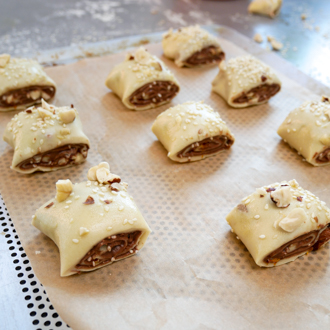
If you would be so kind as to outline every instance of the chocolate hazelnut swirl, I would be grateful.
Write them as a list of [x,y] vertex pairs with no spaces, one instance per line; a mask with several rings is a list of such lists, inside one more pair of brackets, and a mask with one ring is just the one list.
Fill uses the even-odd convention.
[[305,252],[317,250],[323,245],[330,240],[330,224],[325,226],[319,230],[315,230],[300,236],[283,245],[274,251],[266,257],[265,256],[264,262],[269,263],[276,263],[281,260],[287,258],[298,255]]
[[246,103],[253,99],[258,98],[258,102],[263,102],[268,100],[273,96],[279,92],[281,87],[279,84],[263,84],[253,88],[247,92],[242,92],[239,96],[234,99],[233,100],[234,103]]
[[89,146],[86,144],[72,144],[68,145],[65,145],[36,155],[23,161],[16,166],[23,170],[28,170],[34,167],[59,167],[66,166],[72,164],[78,164],[83,162],[87,157]]
[[129,102],[137,107],[142,107],[151,104],[157,105],[164,102],[167,102],[174,98],[179,91],[179,86],[174,83],[170,81],[154,81],[154,82],[146,84],[135,91],[129,98]]
[[212,46],[208,46],[190,56],[186,61],[185,59],[185,64],[188,66],[198,66],[221,62],[225,58],[225,54],[221,49],[220,47]]
[[317,154],[316,152],[315,158],[316,162],[321,163],[325,163],[330,162],[330,148],[326,148],[326,149],[319,153]]
[[226,135],[220,135],[218,136],[210,137],[194,143],[189,145],[178,153],[177,156],[181,158],[185,158],[216,153],[222,150],[229,149],[234,141]]
[[40,103],[42,98],[47,101],[54,97],[56,91],[55,87],[51,86],[30,86],[27,87],[9,91],[5,93],[0,96],[0,107],[6,108],[18,106],[23,105],[28,105],[33,104]]
[[107,237],[93,247],[81,260],[75,267],[75,270],[80,271],[89,270],[103,266],[116,260],[119,260],[134,254],[138,251],[137,248],[138,242],[142,233],[141,231],[135,231],[130,233],[117,234],[112,236]]

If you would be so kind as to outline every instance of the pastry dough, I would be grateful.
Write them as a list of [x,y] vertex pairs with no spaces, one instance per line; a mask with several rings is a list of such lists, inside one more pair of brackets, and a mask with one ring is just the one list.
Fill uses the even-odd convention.
[[180,87],[178,82],[174,76],[161,60],[147,52],[142,46],[136,51],[134,55],[128,54],[125,61],[114,68],[108,76],[105,83],[107,87],[120,97],[123,103],[127,108],[137,110],[144,110],[156,107],[171,101],[179,91]]
[[282,2],[282,0],[253,0],[250,4],[247,10],[251,13],[259,14],[267,16],[273,18],[279,14],[281,8]]
[[153,124],[152,130],[159,140],[168,151],[168,157],[174,161],[180,162],[197,161],[214,155],[230,148],[235,139],[224,121],[220,118],[219,114],[210,107],[202,102],[186,102],[186,103],[172,107],[159,115]]
[[281,265],[292,261],[304,254],[310,251],[317,250],[330,239],[330,210],[323,201],[310,192],[301,188],[295,180],[272,184],[258,189],[249,196],[245,197],[228,215],[226,218],[233,231],[237,236],[245,245],[251,254],[257,265],[264,267],[271,267]]
[[56,170],[70,166],[80,164],[85,161],[90,145],[89,139],[84,134],[78,112],[73,106],[69,107],[56,107],[47,103],[42,100],[42,106],[38,107],[32,107],[15,115],[6,127],[3,138],[14,150],[13,160],[11,168],[22,173],[32,173],[36,171],[44,171],[44,172]]
[[174,32],[171,28],[163,37],[162,43],[164,54],[165,56],[175,61],[176,65],[180,67],[194,67],[208,64],[219,63],[225,58],[225,54],[222,49],[217,38],[206,31],[207,30],[202,29],[198,26],[191,26],[182,28]]
[[46,74],[38,62],[30,59],[22,59],[12,58],[7,54],[2,54],[0,57],[0,111],[21,110],[26,108],[36,103],[40,103],[42,98],[48,101],[54,97],[56,90],[55,82]]
[[229,60],[228,63],[221,62],[219,66],[219,72],[212,83],[212,90],[217,93],[225,99],[229,105],[235,108],[242,108],[267,102],[270,98],[280,91],[281,85],[280,81],[272,69],[251,55],[244,55]]
[[33,218],[32,224],[55,242],[59,249],[61,268],[61,276],[67,276],[82,272],[91,271],[136,254],[144,245],[151,230],[138,209],[132,197],[127,194],[127,183],[122,183],[119,177],[111,174],[108,163],[102,163],[88,171],[88,178],[96,180],[79,183],[72,185],[70,180],[59,180],[57,184],[57,193],[66,190],[69,194],[65,199],[57,197],[50,200],[39,208]]
[[328,98],[323,98],[323,101],[317,102],[308,101],[303,104],[298,108],[289,113],[289,114],[279,128],[277,132],[283,139],[286,142],[300,154],[310,163],[315,166],[329,165],[330,159],[330,104]]

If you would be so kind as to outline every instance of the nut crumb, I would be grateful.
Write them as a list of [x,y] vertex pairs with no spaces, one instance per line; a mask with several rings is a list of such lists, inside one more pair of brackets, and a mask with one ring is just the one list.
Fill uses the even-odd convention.
[[257,33],[254,35],[254,39],[253,37],[254,41],[255,41],[259,43],[262,43],[263,42],[263,38],[262,38],[261,34]]
[[88,205],[94,204],[95,202],[93,198],[94,197],[88,196],[86,200],[83,204]]
[[45,207],[45,208],[49,208],[55,204],[52,202],[46,206]]
[[238,204],[240,205],[237,205],[237,209],[242,212],[246,212],[247,214],[248,210],[246,206],[247,205],[242,204]]

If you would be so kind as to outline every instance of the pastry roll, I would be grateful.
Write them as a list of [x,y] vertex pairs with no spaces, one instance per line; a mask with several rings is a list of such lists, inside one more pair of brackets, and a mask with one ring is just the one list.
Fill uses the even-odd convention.
[[267,16],[273,18],[279,14],[281,8],[282,2],[282,0],[253,0],[250,4],[248,8],[248,12],[262,15]]
[[61,276],[67,276],[82,272],[92,271],[120,260],[134,255],[143,247],[151,230],[138,209],[133,199],[127,192],[127,184],[122,182],[119,176],[110,173],[109,164],[104,162],[88,170],[88,182],[72,184],[71,180],[59,180],[56,184],[56,197],[48,201],[38,209],[33,217],[32,224],[51,239],[58,247],[60,255]]
[[249,196],[245,197],[226,217],[227,221],[232,228],[232,230],[248,249],[257,265],[263,267],[271,267],[281,265],[293,261],[297,258],[311,251],[317,250],[330,240],[330,211],[326,204],[313,194],[307,190],[302,189],[294,179],[290,181],[272,184],[258,189]]
[[42,100],[42,105],[38,108],[34,106],[23,111],[15,115],[6,127],[3,138],[14,150],[12,165],[12,169],[25,174],[40,171],[47,172],[83,163],[87,156],[90,145],[89,140],[82,130],[82,126],[78,112],[73,106],[69,107],[55,107]]
[[56,91],[56,86],[54,81],[49,77],[47,75],[39,64],[35,60],[12,58],[7,54],[2,54],[0,57],[0,111],[21,110],[26,108],[36,103],[40,103],[42,98],[47,101],[51,100],[54,96]]
[[291,112],[280,126],[277,132],[283,139],[286,142],[300,154],[310,163],[315,166],[329,165],[330,159],[330,104],[328,98],[323,98],[323,100],[319,102],[306,102],[296,109]]
[[171,101],[179,91],[180,87],[178,82],[174,76],[161,60],[147,52],[142,46],[136,51],[134,55],[128,54],[125,61],[114,68],[108,76],[105,83],[107,87],[120,97],[125,106],[130,109],[139,110],[144,110],[156,107]]
[[170,59],[174,60],[176,65],[180,67],[193,67],[222,62],[221,61],[225,58],[225,54],[222,49],[216,37],[207,32],[206,30],[202,29],[198,26],[191,26],[182,28],[175,32],[171,28],[163,37],[162,43],[164,55]]
[[251,55],[245,55],[230,59],[226,64],[224,61],[219,64],[219,72],[212,83],[212,90],[217,93],[225,99],[229,105],[235,108],[242,108],[267,102],[270,98],[280,91],[281,85],[280,81],[272,69]]
[[152,126],[152,130],[159,140],[168,151],[168,157],[174,161],[181,162],[197,161],[214,155],[230,148],[235,140],[234,136],[230,131],[225,122],[220,118],[219,114],[210,107],[202,102],[186,102],[186,103],[170,108],[158,116]]

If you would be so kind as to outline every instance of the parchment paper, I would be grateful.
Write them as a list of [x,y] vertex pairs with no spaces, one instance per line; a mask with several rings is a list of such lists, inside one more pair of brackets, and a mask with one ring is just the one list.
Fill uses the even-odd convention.
[[[113,66],[124,59],[124,54],[83,60],[78,63],[46,69],[50,76],[56,81],[58,88],[55,105],[74,104],[80,113],[85,132],[92,142],[87,162],[83,165],[50,173],[23,176],[9,169],[13,152],[5,143],[1,141],[0,173],[1,191],[22,243],[36,273],[61,317],[74,329],[259,329],[264,328],[285,329],[329,328],[330,302],[330,290],[329,245],[292,263],[271,269],[264,269],[257,267],[244,245],[231,233],[224,216],[244,197],[258,187],[278,181],[295,179],[305,188],[311,191],[330,204],[330,193],[328,186],[330,175],[330,166],[316,168],[303,161],[301,157],[278,137],[275,131],[289,112],[307,99],[318,100],[318,96],[281,74],[283,84],[282,91],[267,104],[240,110],[230,109],[219,96],[211,92],[211,82],[218,71],[217,67],[205,69],[178,69],[172,62],[162,58],[174,72],[181,84],[181,91],[171,104],[154,109],[138,112],[127,110],[118,98],[104,86],[105,78]],[[129,184],[129,193],[133,196],[153,231],[145,247],[138,255],[90,273],[63,278],[59,274],[59,253],[53,242],[31,226],[31,217],[39,206],[55,195],[55,181],[69,178],[74,182],[85,181],[88,169],[101,161],[109,162],[113,171]],[[178,164],[168,159],[166,151],[149,129],[157,115],[169,107],[190,100],[203,100],[217,110],[235,135],[236,140],[230,151],[196,163]],[[221,38],[227,59],[244,53],[244,50]],[[1,117],[1,134],[14,113],[3,113]],[[161,45],[147,45],[147,50],[162,57]]]

